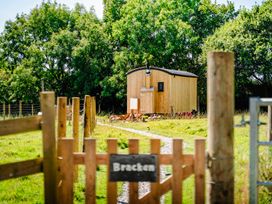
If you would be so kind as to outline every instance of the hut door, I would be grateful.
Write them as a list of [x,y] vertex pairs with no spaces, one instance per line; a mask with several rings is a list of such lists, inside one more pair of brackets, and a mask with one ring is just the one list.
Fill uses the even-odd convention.
[[155,111],[155,101],[154,92],[154,88],[146,89],[147,88],[143,88],[141,89],[140,100],[140,109],[141,113],[154,113]]

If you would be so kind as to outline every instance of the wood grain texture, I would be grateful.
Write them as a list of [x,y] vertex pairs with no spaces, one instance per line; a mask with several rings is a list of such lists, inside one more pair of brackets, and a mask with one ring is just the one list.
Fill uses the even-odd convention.
[[0,121],[0,136],[5,136],[5,135],[21,133],[30,131],[39,130],[41,129],[41,122],[42,116],[32,116],[30,117],[20,118],[16,119],[12,119],[8,120]]
[[173,151],[172,170],[172,202],[173,204],[178,203],[182,203],[182,180],[183,175],[182,160],[183,159],[182,155],[183,151],[182,152],[183,146],[182,148],[183,143],[182,139],[173,139]]
[[[79,136],[80,112],[80,98],[78,97],[73,97],[72,100],[72,136],[74,139],[74,147],[73,152],[79,152]],[[74,181],[76,182],[78,179],[78,167],[76,164],[74,167]]]
[[[159,204],[160,202],[160,164],[158,160],[157,175],[157,181],[151,183],[151,199],[149,200],[151,204]],[[153,154],[159,155],[160,153],[160,140],[158,139],[151,139],[150,141],[151,149],[150,153]]]
[[117,140],[115,139],[108,139],[107,142],[108,157],[107,160],[107,178],[108,176],[107,183],[107,203],[109,204],[113,204],[117,203],[117,183],[115,182],[111,182],[109,181],[110,167],[110,154],[116,154],[117,152]]
[[[58,97],[57,100],[57,135],[58,139],[67,137],[66,136],[66,130],[67,112],[67,97]],[[62,150],[61,151],[61,147],[58,143],[58,156]]]
[[209,160],[208,173],[208,203],[220,203],[224,200],[224,203],[234,203],[234,162],[233,135],[233,131],[234,123],[233,125],[234,109],[234,54],[230,52],[208,52],[208,69],[207,84],[208,88],[207,92],[208,110],[208,156]]
[[37,173],[43,172],[43,160],[42,158],[39,158],[35,159],[17,162],[5,164],[0,165],[0,181],[18,177],[25,176]]
[[59,191],[60,195],[59,199],[59,203],[64,204],[72,204],[73,202],[73,139],[69,138],[62,138],[58,140],[61,147],[60,157],[62,158],[60,162],[60,173],[61,185],[59,186],[60,190]]
[[97,140],[88,138],[89,139],[85,139],[85,153],[86,151],[85,160],[85,188],[86,186],[85,195],[85,203],[88,204],[95,204],[96,202],[96,165],[97,167],[96,158],[96,141]]
[[[137,203],[138,201],[138,194],[139,196],[138,187],[138,182],[129,182],[129,203]],[[129,154],[138,154],[139,152],[139,140],[137,139],[130,139],[129,142]]]
[[44,181],[45,203],[48,204],[57,203],[57,148],[55,130],[55,107],[54,109],[55,101],[55,92],[42,92],[40,95],[41,100],[42,120],[42,124],[43,146],[43,154],[44,156],[43,161]]
[[195,183],[195,203],[198,204],[204,204],[205,202],[205,159],[205,139],[198,139],[196,140],[195,141],[195,154],[194,165]]
[[[171,108],[176,112],[191,112],[192,109],[197,110],[197,78],[193,77],[174,76],[159,70],[151,70],[151,75],[147,79],[146,75],[145,70],[138,70],[127,75],[127,113],[130,113],[130,98],[138,98],[143,100],[139,100],[140,106],[140,110],[153,110],[157,113],[171,113]],[[141,90],[144,87],[149,87],[149,86],[154,88],[154,93],[152,97],[142,93]],[[164,82],[164,92],[158,92],[158,82]],[[151,98],[150,103],[144,99]],[[154,102],[154,108],[147,106],[153,106]]]

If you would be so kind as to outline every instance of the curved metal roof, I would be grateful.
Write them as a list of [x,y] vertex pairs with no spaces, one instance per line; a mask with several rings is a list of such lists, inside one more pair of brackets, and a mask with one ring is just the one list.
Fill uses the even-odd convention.
[[[198,78],[198,76],[190,72],[178,70],[176,70],[163,68],[151,66],[148,68],[151,70],[156,70],[165,72],[171,75],[177,76],[181,76],[188,77]],[[146,65],[145,67],[141,67],[129,70],[127,73],[127,75],[128,75],[134,72],[141,70],[145,70],[147,69]]]

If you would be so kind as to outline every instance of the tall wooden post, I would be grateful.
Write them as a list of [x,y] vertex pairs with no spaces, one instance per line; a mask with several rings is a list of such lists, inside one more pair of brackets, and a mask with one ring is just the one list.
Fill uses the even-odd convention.
[[19,117],[22,117],[22,101],[19,101]]
[[[74,141],[74,152],[78,152],[79,150],[79,127],[80,109],[80,98],[77,97],[73,97],[72,100],[72,130]],[[78,177],[78,167],[76,164],[74,167],[74,181],[77,181]]]
[[91,126],[90,130],[91,134],[92,134],[95,128],[96,124],[96,101],[95,97],[91,97],[91,107],[90,105],[91,111]]
[[[58,139],[65,137],[66,137],[66,120],[67,116],[66,111],[67,101],[67,97],[58,97],[57,100],[57,127]],[[57,150],[60,152],[60,149]]]
[[56,144],[55,125],[55,111],[54,107],[55,101],[55,96],[54,92],[42,92],[40,96],[41,100],[42,120],[43,145],[43,162],[44,182],[45,204],[57,203],[57,148]]
[[84,138],[89,137],[90,137],[91,132],[90,128],[91,124],[91,97],[88,95],[86,95],[84,101],[84,119],[83,123],[84,129]]
[[33,117],[34,113],[34,106],[32,102],[31,107],[31,114]]
[[[58,158],[61,158],[63,152],[65,152],[66,151],[62,148],[65,148],[60,141],[64,138],[66,137],[66,113],[67,97],[58,97],[57,100],[57,137],[58,139],[57,148],[58,164],[60,166],[62,165],[62,161]],[[61,169],[58,173],[57,177],[58,181],[58,203],[62,203],[62,199],[64,189],[66,189],[66,181],[63,180],[66,180],[62,178],[63,169]],[[69,170],[72,171],[72,169]]]
[[3,104],[3,120],[5,120],[6,110],[5,101]]
[[12,105],[8,104],[8,118],[10,118],[11,114],[11,106]]
[[234,165],[233,134],[234,99],[234,54],[229,52],[210,52],[208,55],[208,81],[207,83],[208,89],[208,159],[207,163],[208,165],[208,203],[223,203],[229,204],[234,203]]
[[268,123],[267,128],[267,135],[268,141],[272,141],[272,106],[268,106],[268,120],[267,125]]
[[[83,135],[85,139],[86,138],[91,136],[91,96],[87,95],[85,95],[84,102],[84,119],[83,123],[84,131]],[[83,140],[83,153],[85,150],[85,140]]]

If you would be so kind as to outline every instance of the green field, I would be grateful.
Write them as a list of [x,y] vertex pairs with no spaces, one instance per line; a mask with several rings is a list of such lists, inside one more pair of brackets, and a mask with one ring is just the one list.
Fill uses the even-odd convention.
[[[185,153],[192,153],[194,149],[193,145],[195,138],[203,138],[207,137],[207,118],[201,118],[199,119],[181,119],[177,120],[173,119],[161,120],[145,122],[120,122],[110,123],[113,125],[143,130],[173,138],[183,138],[185,143],[189,146],[185,149]],[[42,157],[41,131],[37,131],[22,134],[0,137],[0,164],[34,158]],[[23,177],[0,182],[0,203],[43,203],[43,179],[41,173],[36,175]],[[249,126],[245,127],[235,128],[234,132],[235,148],[235,203],[248,203],[248,177],[249,173],[248,169],[249,155]],[[149,152],[149,139],[143,136],[107,127],[103,127],[98,125],[95,131],[94,137],[98,139],[97,151],[102,152],[106,152],[106,146],[105,139],[110,138],[118,138],[118,151],[125,153],[128,149],[127,138],[140,138],[140,152]],[[97,172],[97,203],[106,203],[105,199],[106,195],[106,167],[100,166]],[[78,183],[75,186],[75,194],[74,198],[75,203],[84,203],[84,166],[80,167],[80,175]],[[184,198],[183,203],[193,203],[193,177],[190,178],[184,182]],[[272,195],[268,193],[266,188],[260,194],[261,203],[270,203]],[[266,126],[260,126],[260,136],[265,137]],[[239,115],[235,117],[235,124],[239,123],[241,116]],[[99,118],[100,121],[108,122],[105,118]],[[266,120],[266,116],[261,116],[262,121]],[[166,202],[169,203],[170,198],[167,196]],[[68,126],[68,132],[70,132],[70,126]],[[121,186],[120,183],[119,190]]]

